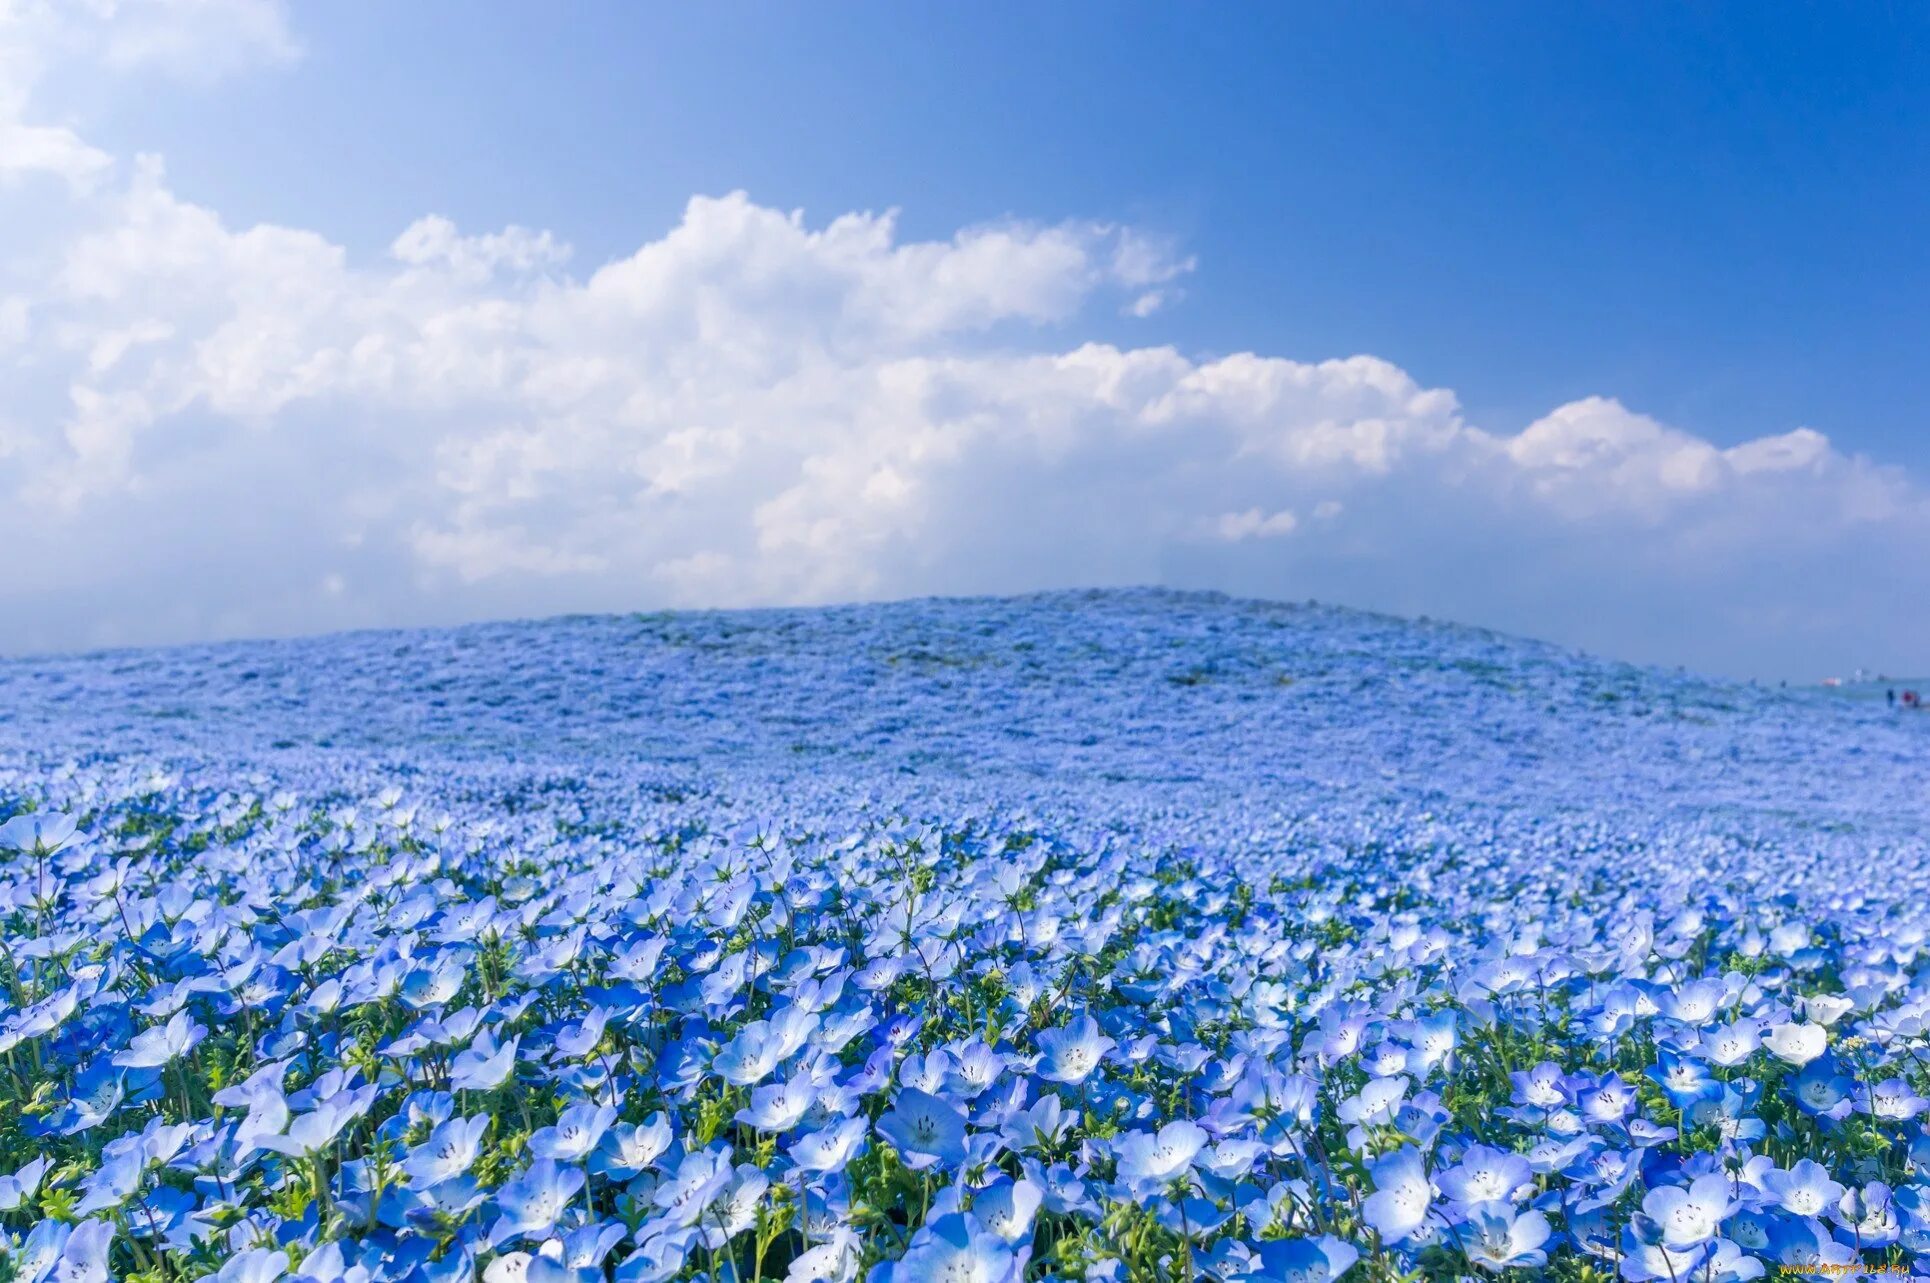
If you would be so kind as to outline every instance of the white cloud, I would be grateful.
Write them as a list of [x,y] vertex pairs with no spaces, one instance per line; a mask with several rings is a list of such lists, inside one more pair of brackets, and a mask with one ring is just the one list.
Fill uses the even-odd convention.
[[50,174],[76,186],[86,185],[100,176],[113,163],[108,155],[86,144],[71,130],[63,127],[35,126],[0,120],[0,182],[15,182],[28,175]]
[[16,99],[25,95],[51,64],[59,59],[115,73],[153,70],[178,80],[209,82],[257,66],[289,62],[301,56],[301,47],[290,29],[286,0],[0,0],[0,67],[8,70]]
[[1211,527],[1214,535],[1225,542],[1238,542],[1250,539],[1279,537],[1293,533],[1299,526],[1298,518],[1290,509],[1267,513],[1257,506],[1238,513],[1223,513]]
[[[1341,600],[1480,620],[1642,655],[1728,666],[1903,660],[1925,621],[1930,573],[1909,563],[1930,541],[1930,507],[1916,483],[1800,428],[1725,447],[1598,397],[1570,403],[1514,434],[1467,422],[1455,397],[1374,356],[1303,362],[1249,352],[1203,358],[1165,347],[1081,342],[1082,318],[1105,311],[1143,317],[1174,298],[1192,260],[1162,239],[1103,223],[1001,223],[926,242],[903,239],[891,212],[813,219],[735,195],[692,199],[678,223],[620,260],[583,267],[551,231],[467,232],[432,214],[399,231],[387,257],[361,263],[321,233],[283,226],[236,227],[173,190],[153,157],[115,174],[76,136],[36,164],[68,184],[0,184],[0,222],[36,229],[0,262],[0,645],[13,648],[666,604],[742,604],[1159,581]],[[217,64],[294,56],[279,6],[174,2],[207,23]],[[140,36],[84,29],[97,60],[189,64],[173,28]],[[0,42],[0,65],[29,65],[70,33]]]

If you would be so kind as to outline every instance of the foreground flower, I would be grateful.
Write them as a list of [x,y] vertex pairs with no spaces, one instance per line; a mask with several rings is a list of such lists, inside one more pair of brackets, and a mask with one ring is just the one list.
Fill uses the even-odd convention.
[[908,1167],[919,1170],[939,1165],[951,1167],[964,1162],[966,1127],[964,1116],[944,1100],[915,1088],[904,1088],[899,1093],[892,1109],[879,1120],[877,1129],[898,1151]]

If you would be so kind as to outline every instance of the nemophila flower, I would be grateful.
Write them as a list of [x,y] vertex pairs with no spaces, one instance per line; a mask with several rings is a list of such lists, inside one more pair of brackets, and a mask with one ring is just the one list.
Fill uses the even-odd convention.
[[1570,1083],[1577,1108],[1585,1122],[1592,1124],[1618,1124],[1624,1121],[1636,1102],[1636,1092],[1617,1072],[1597,1077],[1578,1075]]
[[767,1085],[753,1090],[750,1104],[736,1113],[735,1120],[759,1130],[773,1132],[788,1131],[803,1121],[817,1097],[817,1090],[801,1076],[782,1083]]
[[898,1070],[898,1081],[903,1085],[935,1094],[945,1090],[951,1077],[952,1062],[950,1056],[942,1048],[925,1055],[914,1053],[905,1057]]
[[141,1185],[144,1172],[144,1154],[138,1142],[129,1143],[125,1137],[113,1151],[103,1154],[101,1164],[83,1183],[83,1198],[75,1208],[76,1214],[84,1216],[117,1207],[133,1195]]
[[615,1272],[616,1283],[660,1283],[673,1277],[681,1271],[695,1243],[697,1235],[694,1229],[686,1228],[651,1234],[642,1238],[636,1250],[618,1263]]
[[[676,624],[694,645],[630,629],[576,725],[586,755],[606,724],[624,748],[593,766],[576,752],[504,756],[485,769],[434,746],[512,724],[520,737],[567,720],[539,702],[579,669],[538,644],[515,684],[488,678],[487,631],[411,662],[437,674],[450,714],[411,702],[410,670],[365,651],[331,674],[328,756],[249,748],[231,687],[221,713],[168,728],[207,763],[161,771],[114,755],[163,756],[137,720],[56,764],[16,729],[60,734],[62,717],[36,716],[18,667],[0,673],[0,806],[87,816],[95,837],[0,869],[10,987],[0,996],[0,1213],[16,1237],[15,1261],[68,1239],[36,1225],[52,1210],[99,1216],[111,1274],[213,1270],[236,1252],[285,1250],[314,1283],[577,1283],[613,1267],[622,1283],[733,1272],[765,1206],[799,1208],[783,1247],[797,1281],[852,1281],[864,1262],[894,1268],[927,1227],[954,1216],[1021,1269],[1041,1217],[1094,1278],[1179,1271],[1178,1243],[1200,1277],[1307,1279],[1343,1269],[1300,1238],[1325,1220],[1375,1240],[1396,1271],[1463,1255],[1469,1271],[1572,1273],[1579,1261],[1673,1283],[1741,1283],[1771,1262],[1834,1261],[1889,1233],[1872,1182],[1891,1189],[1896,1237],[1876,1250],[1930,1249],[1919,1175],[1930,1165],[1916,1058],[1930,1048],[1930,1002],[1915,974],[1929,942],[1913,851],[1864,822],[1839,829],[1748,811],[1806,760],[1808,777],[1857,779],[1810,755],[1820,723],[1765,757],[1727,730],[1703,687],[1661,683],[1572,719],[1540,670],[1515,668],[1506,688],[1417,651],[1412,696],[1442,730],[1474,699],[1500,733],[1567,736],[1535,759],[1595,773],[1585,798],[1539,767],[1499,774],[1485,750],[1438,755],[1424,803],[1378,786],[1314,788],[1278,769],[1270,720],[1224,739],[1224,703],[1141,670],[1143,617],[1081,660],[1079,683],[973,687],[1009,664],[949,666],[944,736],[919,736],[973,762],[976,792],[877,726],[852,735],[879,773],[848,794],[853,755],[777,756],[784,780],[747,773],[746,724],[784,725],[784,707],[747,708],[767,682],[706,694],[704,668],[760,637],[759,665],[797,658],[759,628]],[[1299,701],[1301,738],[1347,736],[1344,786],[1386,730],[1356,733],[1380,704],[1285,697],[1240,656],[1280,653],[1273,633],[1200,632],[1208,694]],[[1094,741],[1054,757],[1057,773],[1015,773],[1011,745],[1052,750],[1067,708],[1056,702],[1129,682],[1168,703],[1119,724],[1102,703],[1079,706]],[[526,1232],[506,1213],[545,1155],[573,1188],[549,1227]],[[1053,636],[1021,614],[993,632],[926,626],[917,641],[937,654],[1021,638],[1049,660]],[[354,694],[383,676],[385,697],[413,710],[379,762],[355,745],[342,720],[384,725]],[[687,702],[626,713],[627,675],[678,655]],[[1735,1206],[1690,1247],[1671,1203],[1725,1180]],[[908,1153],[920,1092],[957,1128],[941,1160]],[[1185,1122],[1204,1137],[1175,1175],[1147,1156]],[[785,678],[836,725],[842,698],[805,670]],[[758,1155],[692,1147],[733,1127],[760,1131]],[[673,737],[717,786],[680,776],[651,736]],[[1669,775],[1709,805],[1689,814],[1643,782]],[[907,1163],[859,1163],[874,1124]],[[1160,794],[1176,767],[1193,778],[1184,809]],[[1685,763],[1745,763],[1742,777],[1701,775]],[[170,1028],[212,1027],[197,1045],[170,1043]],[[968,724],[1000,708],[1015,736]],[[1295,814],[1290,825],[1249,800],[1262,792]],[[1566,729],[1605,716],[1599,744]]]
[[1832,1211],[1832,1218],[1853,1236],[1859,1249],[1885,1246],[1896,1241],[1902,1232],[1897,1207],[1889,1185],[1879,1181],[1872,1181],[1860,1188],[1847,1189],[1839,1198]]
[[1713,1244],[1706,1242],[1687,1247],[1670,1246],[1658,1239],[1643,1238],[1632,1224],[1624,1229],[1618,1263],[1618,1273],[1629,1283],[1658,1283],[1661,1279],[1676,1283],[1681,1280],[1698,1278],[1696,1271],[1712,1253]]
[[1432,1206],[1433,1191],[1422,1154],[1411,1146],[1402,1146],[1391,1154],[1376,1161],[1370,1168],[1374,1191],[1363,1203],[1362,1215],[1385,1243],[1397,1243],[1413,1235],[1421,1228]]
[[1246,1277],[1268,1283],[1335,1283],[1359,1260],[1359,1251],[1351,1244],[1330,1234],[1314,1238],[1291,1238],[1262,1241],[1256,1247],[1257,1265]]
[[484,1014],[478,1007],[466,1007],[454,1012],[449,1012],[433,1018],[425,1018],[420,1027],[426,1040],[434,1046],[453,1046],[466,1042],[472,1038],[480,1027]]
[[[386,1215],[394,1206],[400,1204],[404,1220],[428,1233],[445,1233],[483,1205],[489,1196],[472,1175],[464,1174],[444,1179],[431,1185],[384,1191],[387,1200],[377,1209]],[[350,1212],[359,1200],[345,1200],[337,1205]]]
[[514,1035],[498,1045],[491,1031],[485,1030],[469,1048],[457,1054],[452,1064],[449,1083],[453,1089],[476,1091],[490,1091],[504,1084],[513,1074],[520,1038]]
[[1436,1067],[1447,1063],[1459,1042],[1456,1016],[1452,1010],[1445,1010],[1401,1026],[1400,1034],[1412,1047],[1406,1063],[1408,1070],[1424,1077]]
[[1511,1099],[1515,1105],[1544,1110],[1559,1108],[1568,1102],[1568,1095],[1564,1088],[1565,1075],[1560,1066],[1550,1062],[1543,1062],[1529,1070],[1511,1072],[1510,1079],[1512,1088]]
[[862,1252],[862,1241],[855,1232],[840,1226],[793,1259],[785,1278],[785,1283],[846,1283],[856,1277]]
[[72,1090],[65,1107],[56,1117],[56,1125],[63,1134],[72,1135],[88,1131],[102,1124],[118,1111],[127,1098],[125,1069],[112,1065],[110,1057],[95,1061],[75,1077]]
[[615,979],[639,983],[647,983],[655,978],[663,955],[670,942],[665,937],[648,937],[643,939],[626,941],[614,952],[607,965],[608,972]]
[[490,1124],[488,1115],[477,1115],[468,1118],[454,1119],[439,1124],[422,1143],[412,1148],[402,1165],[413,1187],[426,1188],[467,1172],[481,1154],[483,1138]]
[[1366,1127],[1391,1125],[1411,1083],[1405,1076],[1370,1080],[1354,1095],[1341,1102],[1336,1112],[1342,1121]]
[[1784,1272],[1838,1272],[1816,1270],[1817,1265],[1842,1266],[1860,1260],[1856,1249],[1831,1237],[1822,1222],[1817,1220],[1784,1218],[1771,1225],[1770,1256],[1781,1265],[1789,1268]]
[[1616,1203],[1641,1175],[1641,1151],[1627,1151],[1603,1148],[1579,1161],[1573,1169],[1576,1179],[1585,1184],[1587,1192],[1573,1201],[1576,1211],[1585,1212]]
[[791,1161],[804,1171],[818,1173],[838,1171],[865,1149],[868,1143],[868,1125],[863,1117],[848,1118],[828,1127],[799,1136],[791,1142],[788,1152]]
[[39,1283],[51,1277],[73,1232],[73,1227],[61,1221],[42,1219],[26,1237],[24,1243],[11,1254],[13,1278],[28,1283]]
[[749,1086],[760,1082],[774,1072],[784,1057],[782,1036],[768,1021],[758,1020],[745,1025],[717,1055],[712,1063],[712,1069],[728,1082],[738,1086]]
[[1317,1038],[1317,1053],[1324,1061],[1333,1062],[1352,1055],[1360,1049],[1368,1021],[1368,1013],[1350,1004],[1328,1008],[1322,1013]]
[[659,1110],[642,1124],[632,1125],[616,1123],[606,1132],[590,1162],[591,1170],[599,1174],[622,1178],[634,1176],[653,1164],[669,1149],[674,1135],[666,1115]]
[[1000,1079],[1008,1063],[1008,1058],[980,1038],[974,1037],[961,1047],[952,1066],[952,1088],[966,1098],[975,1097],[990,1088]]
[[1759,1253],[1769,1251],[1773,1243],[1776,1223],[1782,1218],[1774,1211],[1766,1207],[1762,1209],[1744,1209],[1731,1216],[1724,1228],[1726,1238],[1744,1252]]
[[[1359,1060],[1371,1078],[1383,1079],[1405,1074],[1409,1071],[1410,1052],[1407,1047],[1391,1039],[1379,1043],[1363,1052]],[[1415,1066],[1417,1072],[1426,1066]]]
[[1838,1122],[1848,1116],[1854,1106],[1851,1095],[1856,1084],[1826,1056],[1805,1066],[1791,1083],[1791,1093],[1798,1108],[1811,1116]]
[[1860,1086],[1855,1090],[1855,1111],[1889,1122],[1909,1121],[1930,1108],[1930,1102],[1917,1095],[1906,1080],[1900,1077],[1893,1077],[1869,1086]]
[[901,1259],[876,1268],[868,1277],[870,1283],[1013,1283],[1022,1276],[1023,1262],[1002,1238],[978,1228],[968,1216],[956,1212],[932,1220],[920,1230]]
[[1806,1065],[1823,1054],[1827,1047],[1827,1032],[1821,1025],[1789,1022],[1775,1026],[1764,1040],[1764,1045],[1779,1058],[1789,1064],[1799,1066]]
[[1401,1134],[1422,1145],[1431,1145],[1441,1131],[1452,1119],[1453,1115],[1443,1104],[1440,1095],[1431,1091],[1422,1091],[1403,1103],[1395,1116],[1394,1125]]
[[115,1065],[130,1068],[151,1068],[165,1065],[192,1050],[207,1034],[207,1030],[183,1011],[177,1013],[164,1025],[150,1028],[135,1036],[125,1050],[115,1053],[111,1059]]
[[1547,1218],[1537,1210],[1519,1211],[1506,1202],[1489,1202],[1470,1207],[1465,1221],[1458,1229],[1456,1237],[1470,1263],[1492,1270],[1544,1266],[1548,1255],[1544,1247],[1553,1232]]
[[1719,979],[1705,978],[1686,983],[1664,992],[1659,1003],[1662,1013],[1672,1019],[1688,1025],[1699,1026],[1707,1023],[1715,1017],[1725,998],[1725,987]]
[[870,1028],[875,1014],[870,1006],[859,1004],[825,1013],[822,1017],[815,1043],[828,1054],[835,1054],[843,1050],[851,1041]]
[[1856,1005],[1848,996],[1838,994],[1812,993],[1801,996],[1800,1006],[1807,1019],[1826,1027],[1833,1026]]
[[1811,1159],[1801,1159],[1785,1171],[1770,1171],[1762,1179],[1762,1189],[1783,1210],[1800,1217],[1818,1217],[1826,1214],[1844,1194],[1844,1187],[1831,1179],[1828,1169]]
[[0,1212],[9,1212],[21,1207],[34,1196],[49,1165],[49,1160],[44,1156],[30,1161],[12,1173],[0,1178]]
[[1040,1055],[1036,1073],[1047,1081],[1076,1085],[1085,1082],[1100,1066],[1106,1055],[1118,1046],[1116,1041],[1102,1033],[1096,1021],[1086,1015],[1080,1015],[1064,1026],[1040,1030],[1034,1039]]
[[1766,1271],[1762,1261],[1749,1254],[1738,1243],[1725,1239],[1718,1239],[1702,1268],[1702,1276],[1710,1283],[1742,1283],[1762,1277]]
[[891,1109],[878,1120],[877,1130],[899,1153],[906,1166],[915,1171],[938,1165],[953,1168],[965,1160],[966,1120],[959,1111],[942,1099],[914,1088],[904,1088],[898,1094]]
[[77,988],[70,986],[9,1016],[0,1027],[0,1052],[10,1051],[24,1041],[45,1037],[60,1028],[76,1012],[81,994]]
[[1122,1134],[1114,1141],[1119,1179],[1135,1185],[1167,1185],[1184,1179],[1208,1138],[1204,1130],[1190,1121],[1180,1120],[1165,1125],[1156,1133],[1134,1131]]
[[535,1259],[533,1253],[518,1250],[500,1253],[492,1259],[482,1273],[482,1283],[527,1283],[531,1263]]
[[557,1033],[555,1040],[556,1050],[569,1058],[581,1058],[592,1054],[601,1040],[609,1019],[609,1012],[601,1006],[593,1008],[581,1021],[571,1023]]
[[292,1117],[282,1134],[265,1134],[254,1137],[254,1145],[298,1157],[314,1153],[330,1145],[345,1127],[367,1112],[374,1100],[378,1088],[370,1085],[359,1089],[341,1091],[316,1103],[311,1111]]
[[524,1283],[600,1283],[606,1277],[600,1266],[572,1266],[543,1254],[539,1252],[528,1257],[523,1272]]
[[[42,1222],[29,1236],[15,1263],[14,1279],[19,1283],[106,1283],[109,1277],[109,1255],[116,1232],[113,1222],[95,1217],[71,1227],[48,1220]],[[40,1234],[47,1229],[54,1230],[43,1239]]]
[[1435,1178],[1434,1183],[1444,1197],[1453,1202],[1465,1205],[1512,1200],[1521,1188],[1531,1184],[1533,1173],[1526,1159],[1520,1155],[1476,1144],[1468,1149],[1457,1164],[1442,1171]]
[[287,1274],[290,1260],[284,1251],[265,1249],[249,1249],[238,1252],[227,1260],[214,1276],[216,1283],[275,1283]]
[[1760,1047],[1761,1040],[1757,1025],[1753,1020],[1745,1018],[1719,1027],[1705,1037],[1702,1045],[1704,1053],[1712,1063],[1728,1069],[1742,1064]]
[[1011,1245],[1028,1239],[1044,1198],[1040,1187],[1027,1178],[1015,1180],[1004,1178],[979,1191],[972,1200],[971,1211],[974,1218],[988,1230]]
[[888,1048],[895,1050],[909,1045],[924,1028],[924,1017],[917,1012],[904,1012],[886,1019],[878,1032]]
[[32,855],[45,855],[59,851],[75,838],[78,828],[76,818],[66,813],[43,813],[18,814],[0,825],[0,848],[9,849]]
[[574,1269],[598,1268],[627,1236],[624,1225],[613,1223],[593,1222],[573,1229],[558,1243],[554,1240],[545,1245],[541,1254],[547,1256],[553,1252],[564,1266]]
[[539,1236],[549,1234],[577,1191],[581,1189],[586,1179],[584,1173],[578,1168],[539,1158],[498,1189],[493,1198],[501,1217],[490,1235],[491,1242],[499,1244],[517,1236]]
[[673,1174],[657,1186],[652,1197],[654,1204],[665,1211],[677,1225],[687,1228],[696,1226],[712,1204],[730,1185],[733,1175],[730,1148],[697,1151],[686,1154]]
[[1672,1105],[1679,1110],[1685,1110],[1698,1101],[1719,1091],[1721,1086],[1702,1061],[1665,1047],[1657,1051],[1657,1063],[1644,1072],[1646,1076],[1660,1086]]
[[615,1107],[584,1102],[574,1105],[563,1111],[554,1125],[536,1130],[528,1139],[528,1149],[538,1157],[552,1159],[561,1163],[580,1163],[596,1148],[615,1119],[617,1112]]
[[398,996],[412,1007],[421,1008],[441,1005],[455,998],[462,988],[466,972],[465,962],[461,953],[446,949],[428,964],[412,968],[402,979],[397,990]]
[[1736,1210],[1731,1179],[1719,1173],[1698,1177],[1686,1188],[1667,1186],[1651,1190],[1642,1200],[1642,1210],[1659,1228],[1662,1242],[1670,1248],[1683,1249],[1706,1243],[1717,1236],[1725,1219]]

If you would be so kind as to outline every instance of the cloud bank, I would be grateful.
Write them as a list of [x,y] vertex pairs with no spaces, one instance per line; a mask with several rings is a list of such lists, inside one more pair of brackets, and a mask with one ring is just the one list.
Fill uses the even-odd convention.
[[238,0],[153,0],[57,8],[0,1],[0,282],[0,649],[23,650],[585,610],[772,604],[1154,582],[1330,600],[1474,620],[1640,658],[1767,673],[1820,664],[1925,667],[1930,498],[1914,480],[1798,426],[1725,448],[1600,396],[1559,406],[1515,434],[1467,422],[1455,397],[1372,355],[1317,361],[1082,342],[1080,328],[1101,313],[1149,325],[1178,297],[1192,262],[1156,233],[1099,223],[977,225],[939,242],[905,240],[889,212],[812,219],[735,193],[691,199],[679,222],[616,262],[580,263],[557,231],[462,229],[433,213],[400,230],[385,257],[362,262],[317,230],[232,224],[171,187],[159,157],[107,157],[65,125],[36,118],[30,86],[56,57],[195,76],[300,54],[279,6]]

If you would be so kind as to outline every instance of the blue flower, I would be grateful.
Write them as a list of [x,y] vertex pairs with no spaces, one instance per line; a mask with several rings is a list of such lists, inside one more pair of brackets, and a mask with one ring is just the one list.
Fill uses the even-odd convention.
[[1642,1211],[1659,1226],[1662,1242],[1670,1248],[1687,1249],[1706,1243],[1716,1237],[1724,1221],[1737,1209],[1730,1178],[1720,1172],[1696,1178],[1687,1188],[1668,1186],[1652,1190],[1643,1198]]
[[556,1124],[538,1130],[528,1138],[529,1151],[540,1158],[552,1159],[564,1163],[580,1163],[595,1150],[616,1118],[617,1110],[612,1106],[600,1106],[587,1102],[574,1105],[562,1112]]
[[1082,1015],[1063,1026],[1041,1030],[1034,1038],[1040,1054],[1037,1072],[1044,1080],[1074,1085],[1085,1082],[1101,1065],[1108,1053],[1118,1046],[1116,1042],[1102,1033],[1097,1023],[1090,1016]]
[[517,1236],[543,1236],[551,1233],[563,1212],[586,1179],[582,1170],[547,1159],[538,1159],[497,1190],[494,1199],[501,1218],[490,1239],[496,1244]]
[[1001,1237],[979,1229],[966,1215],[954,1213],[936,1218],[921,1228],[903,1257],[871,1273],[872,1283],[947,1283],[951,1280],[972,1280],[976,1283],[1014,1283],[1022,1275],[1023,1261]]
[[491,1121],[486,1114],[467,1118],[452,1119],[437,1126],[424,1141],[410,1151],[402,1166],[415,1188],[427,1188],[467,1172],[480,1155],[483,1137]]
[[898,1094],[891,1109],[878,1120],[877,1129],[896,1149],[908,1168],[919,1170],[935,1166],[956,1167],[965,1160],[966,1119],[958,1110],[940,1098],[914,1088],[904,1088]]
[[1258,1268],[1247,1277],[1267,1283],[1336,1283],[1360,1257],[1354,1245],[1330,1235],[1315,1238],[1293,1238],[1264,1241],[1257,1246]]
[[817,1173],[839,1171],[867,1147],[868,1126],[863,1118],[849,1118],[819,1130],[799,1136],[791,1142],[788,1155],[801,1171]]
[[1538,1267],[1546,1264],[1548,1253],[1543,1249],[1553,1232],[1547,1218],[1537,1210],[1519,1211],[1504,1202],[1487,1202],[1470,1208],[1465,1221],[1456,1237],[1470,1262],[1491,1270]]
[[640,1125],[614,1124],[605,1135],[590,1163],[591,1170],[596,1173],[619,1177],[635,1176],[651,1165],[669,1149],[673,1135],[667,1116],[660,1110]]
[[113,1055],[112,1063],[129,1068],[150,1068],[163,1066],[188,1053],[207,1035],[206,1028],[193,1021],[186,1011],[175,1014],[165,1025],[147,1029],[133,1038],[126,1049]]
[[498,1045],[491,1031],[483,1031],[472,1046],[455,1056],[450,1077],[450,1087],[462,1090],[489,1091],[501,1086],[511,1077],[516,1061],[519,1039],[513,1036]]
[[1520,1155],[1476,1144],[1466,1151],[1458,1164],[1439,1173],[1434,1182],[1443,1196],[1452,1202],[1466,1206],[1497,1201],[1513,1201],[1520,1189],[1532,1183],[1533,1173],[1528,1161]]
[[284,1251],[266,1249],[249,1249],[237,1253],[228,1259],[214,1277],[218,1283],[274,1283],[288,1273],[289,1259]]
[[1156,1134],[1137,1131],[1125,1133],[1115,1140],[1119,1178],[1134,1185],[1169,1185],[1182,1180],[1190,1173],[1194,1161],[1207,1140],[1205,1131],[1191,1121],[1179,1120],[1165,1125]]
[[1432,1206],[1433,1191],[1421,1152],[1410,1146],[1403,1146],[1370,1166],[1374,1190],[1362,1205],[1363,1217],[1385,1243],[1399,1243],[1420,1230]]
[[1810,1218],[1826,1215],[1844,1195],[1845,1187],[1831,1179],[1828,1169],[1811,1159],[1798,1160],[1786,1171],[1770,1171],[1763,1179],[1763,1190],[1783,1210],[1795,1216]]

